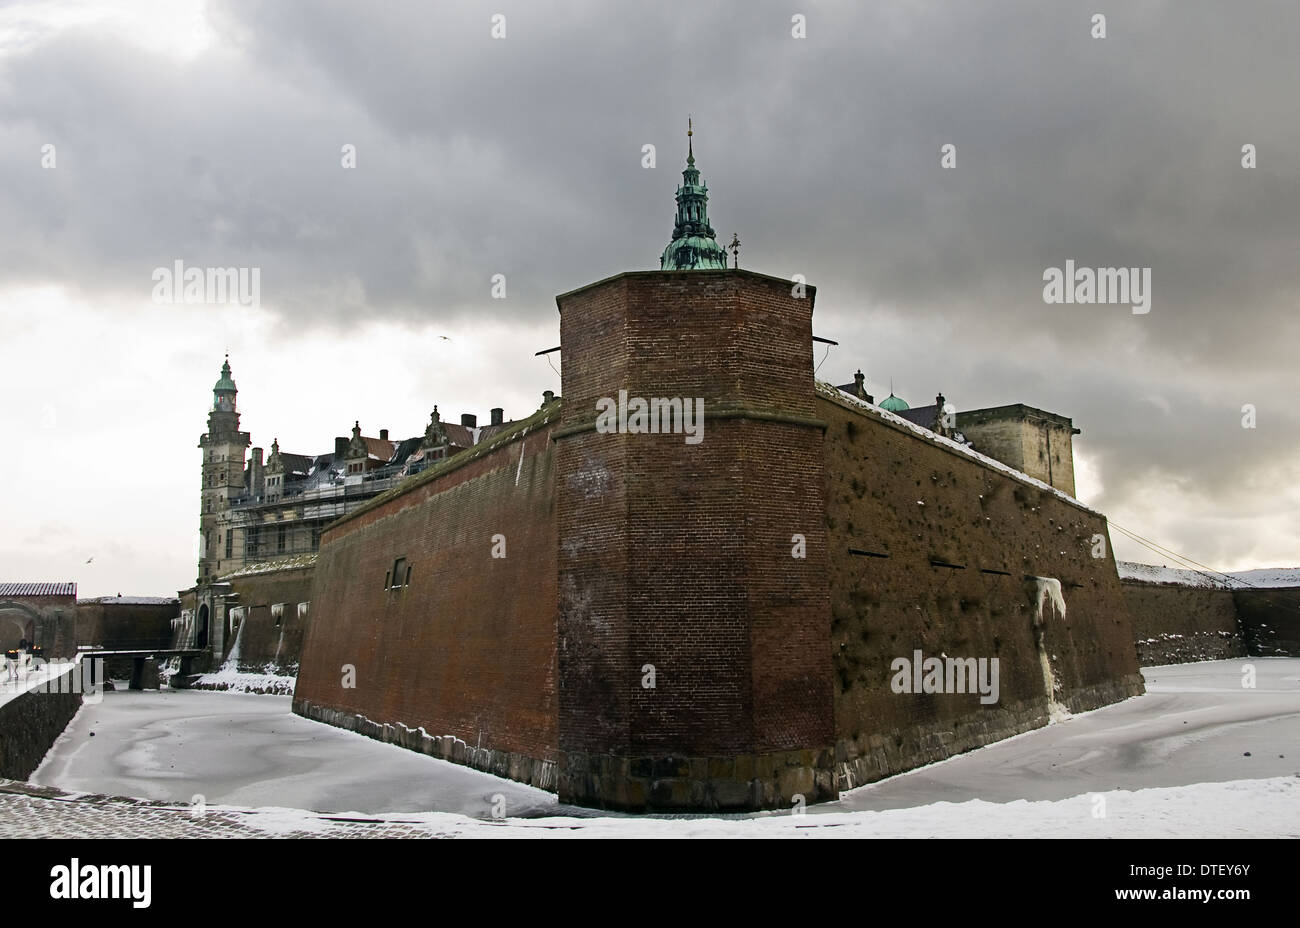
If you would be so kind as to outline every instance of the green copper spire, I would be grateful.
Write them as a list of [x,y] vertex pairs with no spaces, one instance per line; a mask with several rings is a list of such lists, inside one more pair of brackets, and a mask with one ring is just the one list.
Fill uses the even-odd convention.
[[661,270],[726,269],[725,251],[716,241],[707,214],[707,184],[701,182],[699,170],[695,167],[692,142],[693,124],[688,120],[688,153],[687,166],[683,173],[683,183],[676,191],[677,212],[673,238],[661,256]]
[[231,376],[231,370],[227,356],[221,370],[221,376],[214,386],[214,392],[218,391],[225,392],[236,392],[237,388]]
[[237,389],[231,375],[231,370],[227,354],[221,370],[221,376],[214,386],[213,390],[214,394],[213,412],[235,412]]

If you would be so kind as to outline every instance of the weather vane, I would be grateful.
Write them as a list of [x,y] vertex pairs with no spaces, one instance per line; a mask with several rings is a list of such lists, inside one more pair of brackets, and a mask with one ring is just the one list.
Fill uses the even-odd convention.
[[733,233],[733,241],[727,246],[731,251],[733,255],[733,269],[738,269],[738,254],[741,244],[738,238],[738,234]]

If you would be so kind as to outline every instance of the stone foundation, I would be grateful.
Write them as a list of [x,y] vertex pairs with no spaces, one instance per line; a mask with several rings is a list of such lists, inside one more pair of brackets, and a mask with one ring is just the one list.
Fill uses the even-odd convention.
[[556,792],[556,764],[508,751],[477,748],[453,736],[432,736],[420,728],[413,729],[401,723],[392,724],[376,722],[357,714],[314,704],[304,700],[294,700],[293,711],[298,715],[424,754],[553,792]]
[[832,750],[828,749],[701,757],[665,756],[621,757],[570,752],[563,755],[558,794],[563,802],[627,812],[740,812],[764,809],[789,809],[801,797],[806,804],[837,799]]

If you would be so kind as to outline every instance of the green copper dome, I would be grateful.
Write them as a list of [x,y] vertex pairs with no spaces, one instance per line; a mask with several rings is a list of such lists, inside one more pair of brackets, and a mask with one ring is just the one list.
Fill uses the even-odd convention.
[[231,376],[231,370],[227,357],[221,369],[221,376],[214,386],[214,392],[237,392],[237,388]]
[[879,403],[880,408],[897,413],[910,408],[909,404],[901,398],[894,395],[891,390],[890,395]]
[[683,183],[676,191],[677,211],[672,240],[661,255],[661,270],[726,269],[725,250],[716,242],[713,228],[709,223],[707,211],[707,184],[702,182],[693,155],[693,146],[690,140],[693,133],[688,120],[688,153],[687,166],[683,173]]

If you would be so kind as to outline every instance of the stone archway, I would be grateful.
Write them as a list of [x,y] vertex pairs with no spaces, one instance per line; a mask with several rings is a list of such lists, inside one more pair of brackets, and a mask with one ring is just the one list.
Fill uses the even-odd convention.
[[[45,644],[34,640],[43,623],[41,614],[27,604],[14,601],[1,601],[0,606],[0,642],[5,648],[16,647],[20,639],[24,639],[33,644]],[[13,616],[14,610],[23,613],[26,617],[25,621]],[[12,631],[15,626],[17,630],[16,634]]]
[[205,603],[200,605],[197,616],[195,639],[195,647],[200,650],[205,649],[208,645],[209,623],[209,606]]

